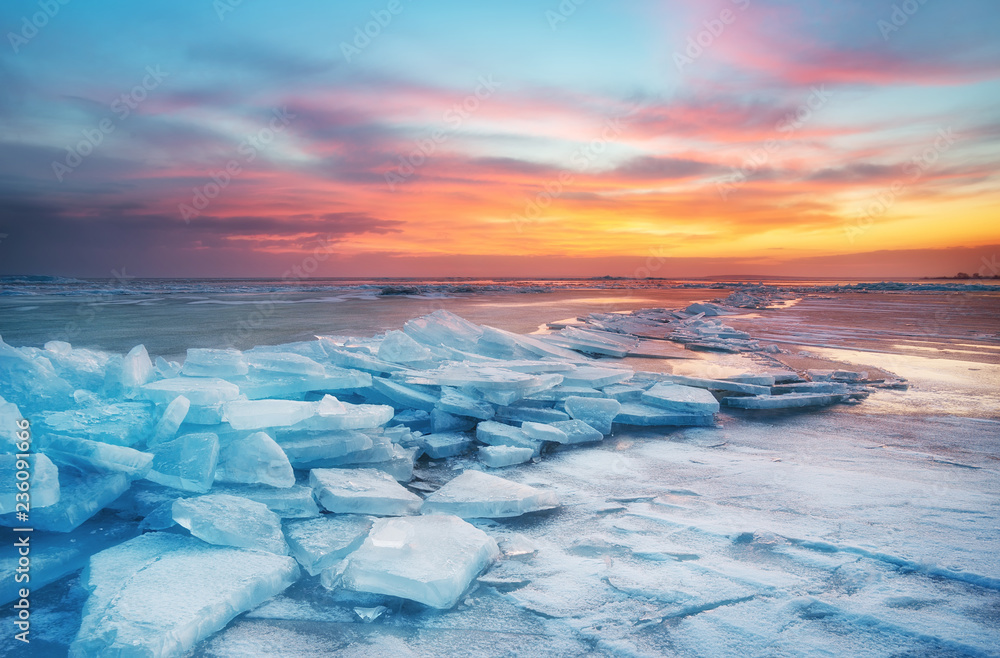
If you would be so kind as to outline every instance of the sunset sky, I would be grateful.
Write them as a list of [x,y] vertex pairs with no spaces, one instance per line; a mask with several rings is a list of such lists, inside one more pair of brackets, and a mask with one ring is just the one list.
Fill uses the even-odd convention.
[[127,3],[90,0],[5,1],[0,14],[0,273],[106,277],[125,268],[132,276],[278,276],[304,264],[312,276],[701,276],[713,274],[938,275],[996,264],[1000,232],[1000,8],[995,0],[711,0],[703,2],[664,0],[351,1],[176,0]]

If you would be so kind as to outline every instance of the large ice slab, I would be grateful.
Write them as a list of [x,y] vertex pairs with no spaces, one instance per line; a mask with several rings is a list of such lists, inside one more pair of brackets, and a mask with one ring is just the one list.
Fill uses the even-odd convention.
[[454,606],[476,576],[499,556],[499,548],[493,539],[480,530],[455,516],[430,515],[378,520],[361,547],[350,556],[341,582],[345,588],[357,591],[389,595],[413,600],[435,608],[448,609]]
[[141,387],[141,394],[144,398],[159,404],[166,404],[171,402],[180,395],[186,397],[192,406],[209,407],[237,399],[240,393],[239,387],[232,383],[219,378],[209,377],[191,377],[183,376],[170,379],[164,379],[148,383]]
[[438,310],[428,315],[407,321],[404,325],[404,332],[418,342],[428,346],[443,346],[468,351],[475,351],[479,339],[483,332],[482,328],[449,311]]
[[[131,479],[140,479],[146,476],[151,468],[153,459],[152,454],[121,446],[79,438],[49,435],[43,435],[35,445],[57,463],[68,465],[81,469],[124,473]],[[35,495],[34,489],[32,495],[33,499]]]
[[383,378],[375,377],[372,383],[374,390],[391,400],[396,408],[411,408],[432,411],[438,401],[438,397],[418,388]]
[[172,506],[172,517],[175,522],[187,529],[195,536],[211,544],[260,550],[285,556],[289,552],[283,536],[280,517],[262,503],[236,496],[217,493],[175,500]]
[[201,493],[207,492],[211,487],[220,451],[217,434],[205,432],[183,435],[171,441],[160,444],[153,449],[154,455],[152,468],[147,475],[147,479],[162,485],[192,492]]
[[223,404],[224,419],[236,430],[256,430],[275,427],[284,427],[294,425],[303,421],[317,413],[317,403],[286,400],[237,400]]
[[420,439],[425,454],[432,459],[441,459],[456,456],[465,453],[471,448],[472,438],[467,434],[459,432],[447,432],[445,433],[435,433],[424,436]]
[[586,423],[603,434],[610,434],[612,429],[612,423],[622,407],[621,403],[616,400],[584,397],[570,397],[565,400],[565,407],[568,414],[574,419],[580,420]]
[[373,522],[371,517],[350,514],[336,515],[323,515],[316,518],[285,523],[285,535],[291,554],[308,573],[314,576],[337,563],[360,546],[372,528]]
[[294,468],[306,468],[311,464],[327,463],[333,465],[339,465],[345,457],[373,448],[374,443],[370,436],[359,431],[303,433],[287,439],[282,437],[279,444]]
[[47,433],[78,437],[123,446],[134,446],[143,442],[149,437],[153,429],[153,406],[147,402],[117,402],[108,404],[96,404],[82,408],[55,412],[43,412],[33,419],[33,431],[37,434]]
[[622,403],[622,407],[615,419],[615,423],[626,425],[643,426],[710,426],[714,424],[714,418],[712,414],[706,413],[681,413],[673,412],[644,403]]
[[94,555],[81,579],[91,594],[85,605],[80,629],[70,649],[72,658],[90,658],[94,656],[138,656],[161,657],[182,655],[241,613],[257,606],[285,589],[297,580],[300,572],[294,559],[270,553],[210,545],[196,538],[170,533],[157,532],[146,534]]
[[234,440],[221,448],[215,475],[216,480],[222,482],[254,484],[258,483],[279,487],[292,487],[295,483],[295,476],[288,458],[282,448],[265,432],[258,432]]
[[[58,503],[60,499],[60,488],[58,467],[45,454],[32,454],[22,457],[15,454],[0,454],[0,477],[3,483],[0,487],[0,514],[7,514],[17,511],[17,502],[26,502],[28,510],[47,507]],[[18,472],[28,473],[27,479],[23,480],[17,477]],[[24,481],[24,491],[17,485]],[[25,493],[28,495],[18,498],[18,493]]]
[[541,442],[531,438],[524,431],[517,427],[493,421],[483,421],[478,424],[476,430],[476,439],[483,443],[495,446],[504,445],[532,449],[535,455],[539,453]]
[[[527,421],[521,423],[521,429],[528,437],[538,441],[548,441],[565,444],[570,442],[569,437],[566,432],[556,426],[550,424]],[[555,421],[558,422],[566,422],[564,421]]]
[[406,365],[416,364],[429,361],[433,356],[431,350],[419,343],[402,331],[388,331],[378,348],[377,357],[385,361]]
[[702,414],[719,412],[720,407],[719,403],[711,392],[704,388],[700,388],[671,383],[658,383],[641,395],[642,402],[674,412],[681,413],[697,413]]
[[476,397],[469,396],[457,389],[449,387],[444,387],[440,398],[436,404],[436,408],[451,414],[470,417],[486,421],[494,416],[494,406]]
[[571,419],[571,420],[552,423],[551,426],[566,434],[567,439],[563,442],[569,444],[574,444],[594,442],[603,440],[604,436],[601,432],[594,428],[584,421],[577,419]]
[[462,518],[499,518],[519,516],[529,512],[551,509],[559,506],[558,498],[554,492],[541,490],[475,470],[467,470],[424,499],[423,513],[453,514]]
[[772,396],[767,395],[743,397],[728,397],[722,399],[727,406],[746,409],[767,410],[829,406],[847,399],[848,395],[810,393],[790,393]]
[[[36,510],[33,505],[30,515],[31,526],[37,530],[57,532],[71,532],[117,498],[128,489],[130,482],[127,476],[121,473],[77,473],[67,468],[59,472],[59,502]],[[0,517],[0,525],[12,527],[23,527],[24,523],[17,520],[14,514],[7,514]]]
[[188,348],[187,357],[182,368],[182,374],[186,376],[203,377],[218,377],[222,378],[247,374],[249,367],[240,351],[233,349]]
[[313,469],[310,473],[309,481],[320,504],[327,510],[337,513],[371,514],[381,516],[416,514],[423,502],[420,498],[400,485],[392,476],[382,471],[369,468],[347,468],[343,469]]
[[3,394],[7,400],[20,406],[34,410],[64,409],[72,404],[73,387],[56,372],[51,362],[45,357],[31,357],[19,350],[8,345],[0,338],[0,380],[5,384]]
[[330,396],[326,396],[318,404],[316,413],[305,420],[288,427],[278,428],[277,432],[279,441],[282,433],[290,433],[308,431],[332,431],[373,429],[384,425],[390,421],[395,413],[393,406],[378,404],[353,404],[341,402]]
[[224,493],[245,498],[262,503],[283,519],[294,518],[310,518],[319,515],[319,509],[314,498],[312,488],[298,483],[289,488],[278,488],[267,485],[225,484],[216,483],[212,489],[212,493]]
[[152,361],[144,345],[140,344],[132,348],[124,358],[122,363],[121,380],[122,387],[127,395],[133,395],[138,391],[139,387],[151,381],[155,375]]
[[723,380],[719,380],[675,375],[662,375],[663,380],[677,384],[711,390],[724,391],[740,393],[751,395],[765,395],[770,393],[770,387]]

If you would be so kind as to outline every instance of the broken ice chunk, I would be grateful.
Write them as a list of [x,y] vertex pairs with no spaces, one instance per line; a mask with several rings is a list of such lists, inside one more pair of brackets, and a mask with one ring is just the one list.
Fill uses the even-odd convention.
[[483,446],[479,448],[478,454],[480,462],[491,468],[500,468],[527,462],[531,460],[534,454],[533,449],[500,445],[498,446]]
[[710,426],[714,424],[714,414],[690,413],[682,413],[672,412],[662,408],[644,404],[628,402],[622,404],[621,410],[615,419],[616,423],[624,425],[645,426]]
[[87,408],[56,412],[44,412],[38,415],[34,430],[36,434],[50,433],[89,439],[121,446],[133,446],[142,442],[151,432],[153,425],[153,407],[147,402],[121,402],[117,403],[96,405]]
[[390,362],[408,365],[430,360],[432,356],[431,350],[415,341],[408,335],[401,331],[388,331],[379,346],[377,355],[379,359]]
[[182,395],[187,398],[192,406],[209,407],[237,399],[240,392],[236,385],[221,379],[206,377],[182,377],[167,379],[151,382],[141,387],[143,397],[159,404],[165,404]]
[[531,438],[520,428],[493,421],[484,421],[477,424],[476,437],[480,442],[490,445],[505,445],[532,449],[534,454],[539,454],[541,443]]
[[195,433],[181,436],[168,442],[161,443],[153,449],[154,457],[152,469],[147,475],[147,479],[162,485],[192,492],[201,493],[207,492],[212,484],[220,450],[217,434],[212,433]]
[[251,351],[244,355],[249,366],[254,369],[270,373],[292,374],[315,377],[323,377],[326,373],[323,365],[306,356],[288,352],[275,352]]
[[58,468],[45,454],[30,454],[25,460],[24,455],[18,456],[14,454],[0,454],[0,474],[3,484],[0,488],[0,515],[17,511],[17,502],[24,502],[24,497],[19,501],[16,494],[23,491],[14,483],[23,481],[15,479],[17,471],[24,471],[30,474],[24,490],[30,494],[30,505],[21,506],[22,510],[29,508],[44,508],[58,503],[60,499],[60,488]]
[[538,489],[475,470],[467,470],[425,499],[423,509],[425,513],[453,514],[462,518],[501,518],[518,516],[530,512],[552,509],[560,505],[555,493]]
[[378,470],[367,468],[353,469],[313,469],[310,473],[309,481],[320,504],[329,511],[339,513],[371,514],[381,516],[416,514],[423,502],[420,498],[404,488],[391,475]]
[[217,377],[221,378],[246,375],[248,371],[248,366],[241,351],[233,349],[223,349],[189,348],[182,370],[183,375],[191,377]]
[[73,387],[58,375],[49,360],[44,357],[30,357],[21,351],[6,344],[0,338],[0,381],[4,382],[3,394],[12,403],[35,410],[52,409],[64,409],[72,404]]
[[145,347],[141,344],[132,348],[125,357],[122,364],[121,383],[127,395],[134,395],[139,387],[151,381],[154,376],[153,364]]
[[441,459],[456,456],[466,452],[471,448],[472,440],[469,435],[458,432],[449,432],[445,433],[433,433],[420,438],[424,453],[432,459]]
[[[152,465],[153,455],[129,448],[105,443],[70,437],[46,435],[39,439],[37,446],[56,462],[85,470],[107,471],[124,473],[131,479],[140,479],[146,476]],[[32,487],[32,503],[37,494]]]
[[615,399],[621,402],[639,402],[645,389],[638,386],[623,384],[614,384],[602,388],[603,393],[607,396]]
[[526,421],[541,423],[550,423],[569,419],[569,415],[561,411],[554,409],[542,407],[532,407],[515,404],[511,406],[503,406],[498,408],[496,412],[496,419],[502,421],[522,423]]
[[165,379],[179,376],[182,368],[181,364],[175,361],[168,362],[163,357],[159,356],[155,358],[155,368],[156,374]]
[[343,411],[336,413],[325,413],[331,411],[329,402],[324,409],[322,401],[318,413],[301,422],[286,428],[282,428],[279,432],[360,430],[376,428],[386,424],[391,420],[394,414],[394,408],[388,405],[356,404],[342,403],[338,401],[338,408],[342,407]]
[[590,366],[581,366],[570,372],[564,373],[563,386],[577,386],[595,388],[601,388],[632,379],[633,371],[629,369],[619,368],[602,368]]
[[540,441],[550,441],[560,443],[569,443],[569,437],[562,429],[550,424],[527,421],[521,423],[521,430],[531,438]]
[[300,434],[287,438],[281,438],[280,445],[293,467],[302,468],[309,464],[343,457],[350,454],[369,449],[374,445],[370,436],[357,431],[345,431],[343,432],[311,433]]
[[265,552],[210,545],[196,538],[173,533],[156,532],[146,534],[94,555],[82,576],[82,581],[91,594],[84,607],[80,629],[70,649],[71,658],[89,658],[93,656],[182,656],[205,638],[224,627],[232,619],[284,590],[299,578],[300,572],[294,559]]
[[494,416],[494,409],[492,405],[484,401],[465,394],[456,389],[445,387],[442,391],[442,396],[435,406],[439,409],[448,413],[460,416],[466,416],[483,420],[488,420]]
[[555,422],[550,425],[555,428],[565,433],[567,437],[565,443],[572,444],[595,442],[603,440],[604,436],[601,432],[597,430],[582,420],[572,419],[573,420]]
[[383,378],[375,377],[372,382],[373,388],[391,401],[397,408],[413,408],[430,412],[438,401],[437,397],[423,390]]
[[309,574],[315,576],[325,569],[337,563],[360,546],[372,528],[373,518],[360,515],[345,514],[343,515],[324,515],[311,519],[286,523],[285,528],[285,535],[291,554]]
[[272,400],[266,399],[249,401],[245,400],[237,400],[225,403],[223,407],[224,417],[235,430],[255,430],[274,427],[287,427],[303,421],[317,413],[317,404],[313,402],[308,402],[285,400]]
[[725,391],[741,393],[752,395],[765,394],[769,394],[770,390],[769,387],[723,380],[719,380],[691,377],[676,375],[662,375],[663,380],[677,384],[694,387],[720,391]]
[[227,494],[209,494],[200,496],[175,500],[172,506],[172,518],[179,524],[190,531],[195,536],[211,544],[254,549],[282,555],[288,554],[288,548],[283,537],[280,518],[265,505],[255,501]]
[[707,414],[719,412],[719,403],[707,389],[668,383],[657,383],[641,396],[642,402],[670,411],[680,413],[692,413]]
[[349,556],[348,563],[341,582],[346,589],[407,598],[438,609],[449,609],[456,604],[471,582],[484,568],[499,557],[499,548],[493,539],[470,524],[454,516],[430,515],[378,520],[361,547]]
[[161,417],[157,424],[152,436],[147,442],[147,447],[152,447],[158,444],[175,438],[179,428],[184,421],[190,409],[190,402],[185,396],[181,395],[172,400],[165,408]]
[[259,483],[281,488],[292,487],[295,483],[295,477],[289,460],[282,448],[265,432],[259,432],[234,440],[221,449],[215,479],[222,482],[254,484]]
[[407,321],[404,326],[404,332],[417,341],[428,346],[443,346],[468,351],[475,351],[478,340],[483,333],[482,328],[449,311],[438,310],[428,315]]
[[770,374],[757,374],[746,373],[742,374],[726,377],[727,380],[742,383],[764,386],[773,386],[775,383],[775,376]]
[[[73,469],[64,469],[59,474],[59,502],[39,509],[33,504],[30,516],[31,526],[36,529],[57,532],[71,532],[117,498],[129,488],[130,481],[126,475],[119,473],[75,473]],[[15,527],[23,526],[23,522],[18,522],[12,513],[0,518],[0,525]],[[32,504],[35,495],[32,489]]]
[[287,488],[277,488],[265,485],[215,484],[212,491],[218,493],[224,493],[249,499],[264,504],[281,518],[310,518],[319,515],[319,509],[315,501],[311,487],[297,484]]
[[621,403],[613,399],[608,399],[577,397],[568,397],[565,402],[566,410],[572,418],[583,421],[603,434],[610,434],[612,429],[612,423],[622,407]]
[[770,396],[766,395],[745,397],[729,397],[723,398],[724,403],[728,406],[746,409],[779,409],[827,406],[842,402],[849,397],[845,394],[788,393],[781,395]]

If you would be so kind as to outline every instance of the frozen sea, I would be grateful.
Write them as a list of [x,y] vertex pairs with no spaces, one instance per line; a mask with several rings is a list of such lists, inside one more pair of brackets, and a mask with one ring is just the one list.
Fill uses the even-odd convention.
[[[788,367],[806,369],[842,364],[883,370],[908,379],[910,390],[877,390],[863,404],[803,412],[750,412],[723,408],[714,427],[618,432],[597,445],[559,449],[538,462],[502,469],[502,477],[558,493],[562,507],[513,519],[474,522],[497,540],[508,555],[476,582],[453,611],[437,611],[395,598],[330,593],[308,577],[199,644],[191,656],[708,656],[1000,656],[1000,293],[978,288],[963,290],[831,292],[801,288],[784,307],[724,318],[727,323],[783,350],[775,358]],[[8,285],[0,299],[0,336],[16,347],[62,338],[78,346],[123,352],[143,342],[151,354],[179,359],[187,347],[245,347],[309,339],[318,334],[366,336],[401,327],[406,320],[444,308],[477,323],[527,334],[586,313],[680,306],[726,296],[729,289],[602,282],[456,284],[452,282],[380,282],[294,290],[189,282],[183,285],[129,284],[127,291],[72,282],[56,288]],[[79,625],[85,595],[77,574],[33,594],[32,647],[14,646],[11,609],[0,615],[3,655],[63,656]],[[625,359],[636,369],[715,377],[764,368],[760,357],[691,352],[691,360]],[[472,462],[418,462],[417,476],[442,484]],[[362,622],[352,608],[384,604],[390,610],[371,624]]]

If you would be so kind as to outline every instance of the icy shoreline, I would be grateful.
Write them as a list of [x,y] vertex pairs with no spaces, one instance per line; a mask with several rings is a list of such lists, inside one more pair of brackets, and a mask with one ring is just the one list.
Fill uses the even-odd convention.
[[[177,537],[196,536],[176,548],[208,560],[198,546],[243,546],[239,527],[226,529],[222,521],[237,514],[244,526],[278,528],[273,553],[292,556],[318,580],[298,580],[292,600],[331,607],[363,619],[411,610],[386,593],[451,610],[481,571],[489,569],[472,589],[552,619],[564,619],[563,608],[550,605],[566,586],[590,587],[594,559],[610,570],[619,560],[687,564],[691,546],[655,547],[653,526],[640,530],[616,522],[605,540],[577,528],[569,546],[552,543],[545,524],[577,519],[582,510],[596,522],[637,518],[672,526],[644,510],[661,505],[682,510],[689,506],[655,500],[690,495],[656,485],[651,496],[613,495],[623,475],[644,471],[642,464],[606,457],[630,448],[638,426],[692,426],[682,436],[723,433],[732,418],[718,405],[758,407],[836,404],[864,398],[878,382],[859,371],[795,373],[774,368],[720,380],[635,372],[607,359],[645,353],[644,339],[729,352],[769,352],[767,347],[713,319],[734,310],[706,303],[683,311],[650,310],[624,315],[592,315],[585,324],[547,336],[523,336],[475,325],[440,311],[378,338],[324,337],[316,341],[248,350],[193,350],[183,365],[149,358],[140,347],[121,358],[54,342],[43,349],[3,347],[0,357],[8,402],[0,410],[0,418],[15,418],[26,408],[43,453],[48,448],[75,509],[90,495],[98,507],[130,490],[95,520],[107,525],[137,524],[166,547]],[[673,581],[674,601],[688,601],[676,612],[639,616],[640,628],[716,608],[751,603],[771,595],[754,578],[740,586],[717,565],[699,576],[728,597],[698,605],[707,594]],[[829,549],[994,590],[999,581],[978,561],[973,568],[931,567],[884,549],[832,544]],[[298,579],[280,563],[272,561],[284,584],[233,592],[215,629]],[[398,561],[391,551],[419,543],[422,533],[455,537],[454,549],[440,545],[396,576],[379,567]],[[55,503],[36,512],[52,530],[71,530],[87,519]],[[539,573],[557,554],[586,568],[564,580],[548,581]],[[645,587],[631,591],[627,576],[604,581],[633,602],[668,601]],[[781,528],[780,541],[816,551],[827,535]],[[304,529],[311,519],[367,519],[369,515],[397,517],[397,525],[341,524]],[[460,486],[457,472],[471,474],[522,461],[532,464],[504,469],[494,481]],[[574,487],[551,477],[574,462],[582,467],[574,474],[608,486]],[[448,562],[467,565],[446,577],[431,569],[437,549],[454,551]],[[188,649],[207,635],[177,626],[163,629]],[[653,441],[640,449],[673,463],[675,441]],[[702,529],[737,546],[755,546],[757,532],[723,533]],[[52,573],[56,579],[76,568],[53,553]],[[80,656],[96,650],[90,630],[78,639]],[[425,529],[420,520],[442,514],[449,525]],[[737,422],[745,429],[766,426],[742,415]],[[427,587],[438,592],[446,581],[451,594],[431,599]],[[522,522],[536,539],[510,534]],[[187,509],[177,502],[204,500],[206,504]],[[566,633],[589,633],[571,622]],[[597,448],[573,447],[580,442],[597,442]],[[718,499],[732,495],[712,487]],[[102,586],[88,571],[92,589]],[[130,555],[131,541],[117,549]]]

